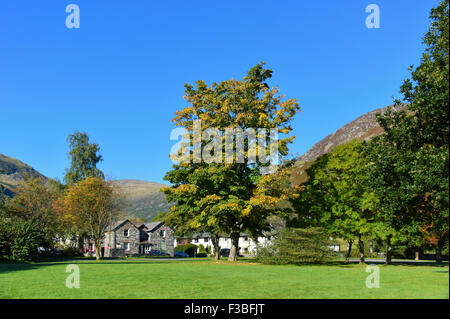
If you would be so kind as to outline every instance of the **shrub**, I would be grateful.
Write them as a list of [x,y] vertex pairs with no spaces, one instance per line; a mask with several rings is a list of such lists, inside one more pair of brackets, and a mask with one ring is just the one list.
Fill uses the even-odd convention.
[[31,221],[12,221],[0,220],[0,259],[15,261],[28,261],[35,260],[37,256],[37,248],[44,244],[44,235],[37,225]]
[[17,222],[12,225],[13,235],[14,239],[11,243],[11,259],[15,261],[29,261],[34,260],[37,256],[37,249],[43,244],[44,240],[44,235],[33,222],[29,221],[23,222]]
[[176,246],[174,250],[175,252],[179,251],[184,252],[190,256],[191,257],[193,257],[197,250],[197,246],[194,244],[187,244],[185,245],[180,245]]
[[65,247],[62,252],[62,255],[65,257],[77,257],[82,256],[82,253],[77,248],[68,246],[70,247]]
[[328,236],[323,229],[317,228],[300,229],[294,228],[284,228],[277,233],[271,243],[263,247],[256,248],[256,260],[262,263],[269,264],[292,264],[315,263],[323,263],[331,260],[335,254],[331,248],[331,242]]
[[11,226],[7,223],[4,220],[0,219],[0,260],[7,260],[10,258],[11,254],[11,249],[12,233]]
[[203,244],[200,244],[198,247],[198,253],[201,254],[207,254],[207,251]]

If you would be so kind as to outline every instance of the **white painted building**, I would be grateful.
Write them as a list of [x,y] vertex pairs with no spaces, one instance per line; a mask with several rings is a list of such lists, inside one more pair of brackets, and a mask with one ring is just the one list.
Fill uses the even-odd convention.
[[[266,237],[258,237],[257,242],[256,242],[246,234],[241,234],[241,237],[239,239],[239,253],[245,255],[249,255],[253,253],[258,244],[263,245],[270,240]],[[192,235],[192,239],[182,238],[175,239],[174,247],[178,246],[177,245],[190,243],[198,246],[202,245],[205,247],[210,246],[212,254],[214,253],[214,249],[212,240],[210,234],[206,233]],[[221,249],[231,249],[231,238],[225,237],[220,237],[219,241],[219,245]]]
[[[239,253],[246,256],[251,255],[255,252],[255,250],[258,245],[262,246],[267,245],[270,241],[271,237],[258,237],[257,242],[256,242],[246,234],[244,232],[239,239]],[[214,249],[211,237],[209,233],[200,233],[192,236],[192,238],[175,238],[174,243],[174,247],[181,244],[194,244],[198,246],[203,245],[205,248],[209,245],[211,249],[211,253],[214,253]],[[231,249],[231,239],[228,237],[220,237],[219,242],[219,247],[222,249]],[[329,248],[335,252],[340,252],[340,245],[336,243],[331,245]],[[333,238],[329,237],[331,241],[334,241]]]

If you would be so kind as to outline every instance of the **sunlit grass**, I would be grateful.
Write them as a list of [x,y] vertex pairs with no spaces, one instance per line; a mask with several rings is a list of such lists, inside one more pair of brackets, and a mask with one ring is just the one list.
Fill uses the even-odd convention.
[[[133,260],[107,260],[101,261],[87,260],[22,264],[0,264],[0,298],[171,298],[215,299],[242,298],[256,299],[277,298],[283,299],[324,298],[449,298],[449,283],[448,266],[404,265],[380,266],[380,288],[366,288],[365,283],[368,274],[362,265],[338,263],[328,265],[280,266],[261,265],[248,260],[235,263],[224,261],[217,263],[209,259],[200,259],[195,261],[181,260],[176,261],[135,259]],[[70,264],[78,264],[80,271],[80,289],[70,289],[65,286],[67,276],[66,267]]]

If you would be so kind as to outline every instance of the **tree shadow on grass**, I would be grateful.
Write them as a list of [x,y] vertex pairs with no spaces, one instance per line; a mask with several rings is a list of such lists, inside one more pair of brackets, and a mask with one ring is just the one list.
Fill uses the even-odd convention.
[[411,262],[403,262],[400,261],[396,262],[392,262],[391,264],[387,265],[384,263],[386,262],[378,263],[368,262],[367,265],[372,264],[377,264],[385,266],[398,266],[415,267],[447,267],[449,266],[448,263],[425,262],[415,262],[417,263]]
[[0,275],[5,273],[17,271],[23,271],[34,270],[54,266],[69,265],[73,264],[82,265],[95,265],[99,266],[106,265],[129,265],[162,264],[166,264],[169,262],[164,260],[158,261],[154,260],[150,261],[129,261],[118,259],[96,261],[95,259],[91,260],[81,259],[72,259],[70,260],[48,262],[50,261],[42,262],[18,263],[12,262],[0,263]]
[[[268,263],[266,264],[261,262],[254,258],[244,258],[238,260],[237,264],[239,264],[239,262],[243,262],[253,264],[257,264],[271,266],[278,266],[282,267],[287,266],[294,266],[301,267],[314,266],[323,267],[336,266],[340,267],[347,268],[354,266],[354,264],[343,261],[332,261],[321,263],[308,263],[286,264],[272,264]],[[230,262],[231,265],[234,262]]]
[[[76,264],[79,265],[95,265],[99,266],[106,265],[134,265],[159,264],[178,263],[178,260],[151,259],[145,259],[141,260],[137,259],[132,260],[120,259],[104,259],[97,261],[93,258],[87,258],[73,258],[67,259],[49,260],[38,262],[22,263],[6,262],[0,263],[0,275],[8,272],[34,270],[47,267]],[[324,263],[310,263],[294,264],[278,265],[264,264],[253,258],[243,258],[235,262],[229,262],[225,259],[221,259],[220,261],[225,261],[224,264],[237,265],[240,263],[255,264],[284,267],[286,266],[309,267],[307,266],[324,267],[353,268],[358,265],[358,262],[337,261],[332,261]],[[404,266],[411,267],[447,267],[449,266],[448,262],[441,263],[429,262],[420,262],[415,263],[409,262],[392,262],[388,267]],[[360,266],[363,267],[373,264],[377,264],[385,267],[384,260],[380,260],[375,262],[370,261]],[[198,261],[209,262],[213,264],[217,263],[213,260],[187,260],[184,262],[194,262]],[[448,273],[448,270],[438,270],[433,272]]]
[[[356,266],[367,267],[365,266],[376,264],[374,265],[387,266],[397,266],[420,267],[449,267],[449,262],[437,263],[432,261],[428,262],[424,261],[420,262],[408,261],[410,262],[400,261],[394,261],[388,265],[385,264],[385,260],[380,259],[375,261],[373,260],[368,261],[367,260],[365,264],[361,264],[357,261],[349,261],[341,260],[333,261],[322,263],[310,263],[288,264],[264,264],[255,259],[241,260],[248,263],[252,263],[265,265],[280,266],[296,266],[300,267],[305,266],[330,267],[350,268],[354,268]],[[448,272],[447,270],[442,272]]]

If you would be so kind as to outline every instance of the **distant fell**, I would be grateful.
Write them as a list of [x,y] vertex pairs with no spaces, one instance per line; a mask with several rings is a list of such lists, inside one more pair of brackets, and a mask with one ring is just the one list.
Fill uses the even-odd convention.
[[307,179],[306,169],[308,169],[315,160],[321,156],[332,151],[337,146],[349,142],[354,139],[365,140],[369,140],[383,132],[383,128],[379,126],[376,120],[376,114],[384,114],[389,107],[396,111],[398,111],[406,106],[404,105],[392,105],[387,107],[374,110],[359,117],[340,128],[317,143],[303,155],[297,159],[292,170],[292,179],[294,184],[299,184],[305,182]]
[[28,176],[41,178],[47,182],[48,178],[40,173],[30,166],[16,159],[0,154],[0,197],[5,196],[12,197],[16,188],[20,181],[24,180]]
[[119,185],[126,197],[126,204],[125,213],[131,217],[135,217],[149,221],[161,211],[168,212],[172,205],[168,204],[164,193],[160,192],[160,189],[168,186],[160,183],[151,182],[139,180],[125,179],[114,181],[118,186]]

